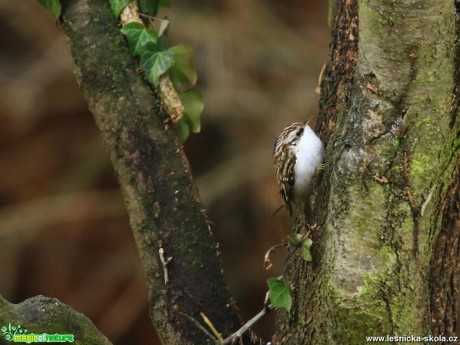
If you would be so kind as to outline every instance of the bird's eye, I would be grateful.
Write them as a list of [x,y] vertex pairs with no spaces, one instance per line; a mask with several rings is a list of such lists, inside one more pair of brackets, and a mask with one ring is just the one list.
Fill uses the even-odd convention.
[[302,134],[302,130],[298,130],[296,133],[296,136],[300,136]]

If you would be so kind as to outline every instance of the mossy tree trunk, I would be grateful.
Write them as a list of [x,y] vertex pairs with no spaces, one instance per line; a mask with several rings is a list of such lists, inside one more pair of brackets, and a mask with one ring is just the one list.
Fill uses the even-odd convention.
[[290,255],[287,272],[294,285],[294,309],[291,315],[280,314],[275,344],[363,344],[366,336],[405,336],[454,335],[459,278],[459,216],[460,174],[459,169],[460,123],[458,119],[458,56],[454,1],[448,0],[404,1],[370,0],[338,0],[329,61],[323,81],[319,128],[326,145],[326,169],[317,189],[316,213],[318,229],[313,236],[314,263],[305,263],[295,252]]
[[[129,53],[127,43],[121,33],[118,21],[112,14],[108,0],[62,0],[63,10],[61,20],[69,40],[76,67],[77,79],[92,112],[115,170],[125,201],[130,219],[130,223],[147,279],[150,314],[155,329],[164,344],[211,344],[215,343],[203,330],[200,312],[204,313],[225,337],[238,329],[241,325],[224,281],[217,253],[217,249],[182,146],[157,97],[155,90],[145,81],[136,61]],[[171,261],[164,266],[159,252],[161,248],[165,259],[171,256]],[[251,344],[250,336],[245,334],[245,342]]]

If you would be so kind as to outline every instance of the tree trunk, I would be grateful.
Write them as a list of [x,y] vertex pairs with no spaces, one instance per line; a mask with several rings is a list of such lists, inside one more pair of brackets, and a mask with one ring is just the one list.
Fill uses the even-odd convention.
[[[127,44],[119,29],[117,21],[112,14],[107,0],[63,0],[62,23],[69,38],[76,69],[77,79],[95,119],[115,170],[127,207],[134,237],[147,278],[151,320],[164,345],[215,343],[203,330],[200,312],[204,313],[224,336],[230,334],[241,326],[222,275],[216,248],[204,210],[193,181],[190,169],[182,147],[155,94],[138,70],[138,65],[128,51]],[[165,260],[171,256],[171,260],[166,266],[159,254],[161,248]],[[246,344],[252,343],[247,336]]]
[[291,252],[285,274],[293,283],[293,309],[290,315],[280,312],[274,344],[363,344],[366,336],[448,336],[454,334],[459,279],[459,157],[460,123],[458,119],[458,54],[454,2],[442,0],[412,1],[356,0],[340,0],[337,4],[329,62],[323,79],[320,115],[318,128],[326,145],[326,169],[317,188],[316,209],[318,230],[313,234],[314,262],[304,262],[297,252]]

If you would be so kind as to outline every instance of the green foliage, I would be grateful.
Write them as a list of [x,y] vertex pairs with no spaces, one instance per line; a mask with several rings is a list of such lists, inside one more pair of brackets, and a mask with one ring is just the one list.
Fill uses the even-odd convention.
[[174,126],[177,133],[181,141],[181,142],[185,142],[188,137],[190,133],[190,129],[186,119],[184,117],[178,121]]
[[[146,78],[150,83],[156,87],[159,85],[160,77],[167,72],[179,96],[181,102],[185,109],[184,115],[175,126],[177,132],[182,141],[186,140],[191,132],[197,133],[201,130],[200,117],[203,110],[203,100],[201,95],[198,91],[190,89],[197,83],[197,72],[192,66],[191,62],[192,58],[192,50],[188,45],[180,44],[169,48],[166,42],[167,38],[167,30],[160,35],[153,28],[146,28],[143,24],[133,22],[127,24],[122,27],[121,32],[126,36],[131,54],[140,58],[139,62]],[[138,3],[141,11],[150,15],[156,14],[159,7],[166,6],[170,6],[170,0],[139,0]]]
[[189,136],[190,132],[195,133],[199,133],[201,129],[200,117],[204,107],[202,96],[198,91],[194,90],[188,90],[181,93],[180,96],[181,101],[185,109],[185,112],[183,117],[179,122],[175,124],[175,128],[182,142],[184,142]]
[[138,0],[138,4],[140,12],[144,13],[151,16],[156,16],[159,8],[160,2],[159,0]]
[[178,45],[174,46],[170,49],[174,52],[174,63],[170,71],[170,77],[173,82],[176,89],[179,90],[187,88],[188,85],[195,85],[197,81],[197,74],[196,70],[192,67],[191,62],[193,54],[191,47],[183,44]]
[[276,278],[269,278],[266,280],[269,290],[269,298],[271,303],[273,307],[286,309],[289,313],[292,306],[292,301],[290,284],[287,280]]
[[124,25],[121,31],[127,38],[131,54],[134,56],[139,56],[144,53],[151,51],[156,51],[155,47],[158,41],[158,35],[154,29],[145,28],[142,24],[135,22]]
[[300,248],[303,240],[303,236],[300,234],[295,234],[294,236],[290,237],[289,238],[290,243],[293,247],[298,248]]
[[140,11],[141,12],[148,15],[152,16],[156,16],[160,7],[165,7],[170,8],[171,6],[170,0],[138,0],[138,4]]
[[204,106],[202,96],[198,91],[194,90],[188,90],[181,93],[180,96],[181,101],[185,109],[185,113],[183,118],[181,119],[187,122],[190,128],[193,133],[199,133],[201,129],[200,116],[203,110]]
[[306,261],[311,261],[313,260],[311,252],[311,247],[313,243],[313,242],[310,238],[306,238],[306,237],[300,234],[297,234],[290,238],[290,243],[293,247],[298,248],[300,248],[302,256]]
[[[180,97],[185,110],[183,118],[174,125],[183,143],[188,137],[190,132],[199,133],[201,128],[200,117],[203,110],[203,100],[201,95],[198,91],[189,89],[197,83],[197,71],[191,66],[192,50],[189,46],[182,44],[169,48],[166,43],[167,37],[167,29],[161,36],[153,28],[147,28],[136,21],[123,26],[121,32],[126,36],[131,55],[140,57],[140,65],[148,81],[157,88],[161,75],[168,72],[171,80]],[[137,0],[140,11],[152,17],[156,16],[160,7],[171,7],[171,0]],[[52,13],[56,19],[60,16],[62,8],[59,0],[38,0],[38,2]],[[130,0],[108,0],[115,18],[119,16],[121,12],[128,4]]]
[[131,54],[140,57],[140,64],[149,82],[158,87],[160,76],[166,72],[174,64],[174,52],[168,48],[164,50],[158,45],[158,35],[154,29],[146,28],[141,23],[129,23],[124,25],[121,31],[127,38]]
[[115,17],[118,17],[123,9],[128,5],[129,1],[130,0],[109,0],[109,2],[111,6],[112,11]]
[[190,132],[195,133],[199,133],[201,129],[200,117],[204,107],[203,99],[201,94],[198,91],[191,89],[197,82],[197,73],[191,63],[193,55],[192,47],[183,44],[179,44],[170,48],[174,53],[174,62],[169,71],[170,78],[175,88],[180,94],[180,98],[185,110],[184,116],[176,125],[176,130],[183,142],[186,140]]
[[154,86],[158,86],[160,76],[166,72],[174,63],[174,53],[168,49],[163,51],[148,51],[142,54],[141,57],[140,64],[149,82],[153,84]]
[[60,16],[62,8],[61,9],[61,4],[59,0],[38,0],[38,2],[53,14],[53,15],[56,19]]
[[313,242],[311,239],[307,238],[302,242],[301,249],[302,257],[307,261],[312,261],[313,259],[311,252],[311,247]]

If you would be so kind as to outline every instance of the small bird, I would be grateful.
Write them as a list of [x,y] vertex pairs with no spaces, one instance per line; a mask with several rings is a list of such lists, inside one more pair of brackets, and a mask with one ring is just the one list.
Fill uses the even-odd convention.
[[302,217],[305,213],[307,222],[311,221],[311,197],[315,180],[318,170],[322,168],[322,163],[324,155],[323,143],[306,122],[298,122],[290,125],[285,128],[278,137],[275,143],[273,155],[278,185],[281,196],[290,215],[296,217]]

